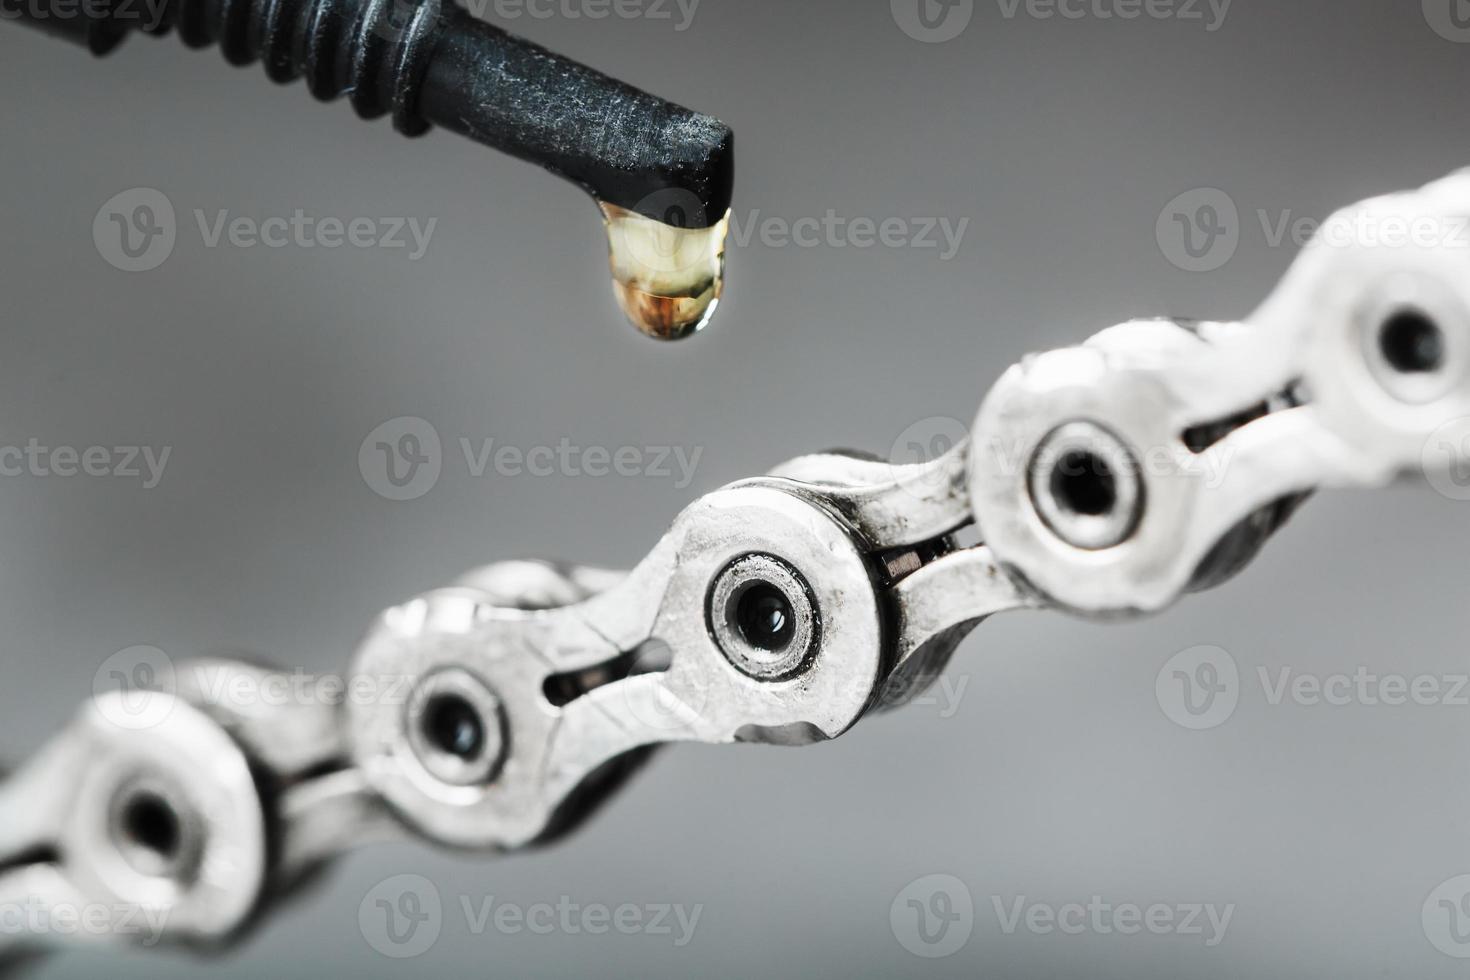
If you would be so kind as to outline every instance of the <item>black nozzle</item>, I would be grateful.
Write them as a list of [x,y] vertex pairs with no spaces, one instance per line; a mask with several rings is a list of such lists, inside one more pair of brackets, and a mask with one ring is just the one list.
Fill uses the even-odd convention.
[[665,101],[478,20],[458,5],[437,0],[0,0],[0,19],[15,19],[105,54],[133,30],[158,35],[174,31],[191,47],[218,45],[231,65],[262,61],[269,78],[282,83],[304,77],[311,94],[324,102],[346,95],[361,118],[389,116],[404,135],[418,135],[436,125],[544,167],[584,187],[601,201],[665,221],[663,202],[649,199],[671,188],[694,196],[701,206],[687,215],[688,227],[706,227],[720,221],[729,209],[733,190],[733,132],[721,122]]

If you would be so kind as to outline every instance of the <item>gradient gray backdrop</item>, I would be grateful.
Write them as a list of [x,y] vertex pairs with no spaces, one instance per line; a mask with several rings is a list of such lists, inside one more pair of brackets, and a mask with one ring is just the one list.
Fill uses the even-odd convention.
[[[136,37],[105,62],[17,26],[1,26],[0,444],[172,446],[162,485],[90,478],[0,478],[0,756],[23,759],[68,718],[112,652],[151,643],[176,656],[241,652],[320,670],[343,666],[375,612],[492,559],[547,555],[623,567],[637,561],[695,496],[804,452],[843,445],[885,452],[908,426],[935,416],[969,420],[989,384],[1015,359],[1137,314],[1243,316],[1271,288],[1295,251],[1266,241],[1256,212],[1323,217],[1341,203],[1422,183],[1470,162],[1465,95],[1470,48],[1432,32],[1417,0],[1237,0],[1217,32],[1198,21],[1006,18],[996,0],[979,0],[966,33],[945,44],[917,43],[898,29],[886,0],[704,0],[687,32],[656,20],[520,19],[510,29],[727,121],[739,134],[738,215],[970,218],[961,252],[947,263],[930,249],[733,246],[727,304],[707,334],[681,346],[657,347],[625,327],[611,299],[596,209],[542,171],[443,133],[408,142],[390,130],[177,43]],[[1080,978],[1464,976],[1466,964],[1437,952],[1421,929],[1421,904],[1441,881],[1470,871],[1470,707],[1271,706],[1255,671],[1465,673],[1467,505],[1412,487],[1317,499],[1241,580],[1150,621],[1104,627],[1049,614],[1000,618],[979,629],[954,662],[967,687],[956,714],[923,707],[866,721],[838,742],[805,750],[683,747],[667,752],[594,823],[555,850],[486,861],[404,845],[358,853],[226,959],[88,952],[52,958],[42,977],[749,976]],[[415,264],[400,251],[204,248],[191,211],[265,217],[300,208],[316,215],[438,217],[428,254]],[[456,909],[490,894],[502,902],[701,903],[695,941],[677,950],[667,936],[471,935]],[[1236,907],[1223,944],[1187,937],[1004,933],[991,903],[1027,901],[1208,902]],[[459,437],[524,447],[557,444],[702,447],[697,480],[468,476]],[[358,903],[378,881],[404,871],[428,875],[450,909],[441,940],[422,960],[382,958],[359,934]],[[1197,643],[1225,646],[1240,664],[1246,690],[1231,721],[1206,733],[1176,727],[1155,702],[1155,675],[1170,656]],[[358,447],[374,426],[401,415],[429,419],[446,441],[446,472],[429,496],[405,504],[381,499],[359,474]],[[121,189],[159,188],[180,211],[179,246],[159,270],[129,275],[104,263],[91,239],[94,214]],[[890,903],[910,881],[932,872],[958,876],[975,896],[975,931],[962,952],[935,962],[910,955],[889,928]],[[1241,210],[1240,251],[1219,271],[1189,274],[1166,261],[1154,234],[1161,208],[1197,186],[1227,190]]]

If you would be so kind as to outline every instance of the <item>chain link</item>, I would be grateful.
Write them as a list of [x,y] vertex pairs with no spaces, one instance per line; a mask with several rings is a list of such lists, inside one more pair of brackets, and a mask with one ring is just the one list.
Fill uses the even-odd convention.
[[[143,909],[174,942],[225,944],[323,862],[365,842],[409,834],[445,846],[507,852],[549,840],[589,816],[657,746],[677,742],[803,744],[839,737],[868,712],[910,701],[940,674],[963,638],[985,618],[1007,610],[1053,608],[1098,618],[1150,613],[1237,574],[1307,495],[1321,488],[1376,487],[1418,470],[1438,480],[1465,468],[1464,444],[1432,438],[1470,415],[1470,265],[1449,234],[1412,234],[1429,225],[1464,227],[1470,218],[1470,174],[1456,175],[1418,192],[1372,200],[1336,215],[1258,312],[1241,323],[1128,322],[1073,348],[1032,357],[1008,371],[984,401],[969,442],[930,462],[901,467],[841,453],[806,457],[695,502],[635,570],[625,573],[528,562],[498,564],[381,614],[343,678],[317,678],[310,698],[269,700],[241,695],[301,679],[226,660],[185,663],[160,690],[101,694],[42,752],[0,786],[0,908],[52,910],[67,906]],[[11,919],[0,942],[41,941],[43,931]],[[100,929],[94,939],[130,941],[124,929]],[[1407,237],[1360,234],[1402,224]]]

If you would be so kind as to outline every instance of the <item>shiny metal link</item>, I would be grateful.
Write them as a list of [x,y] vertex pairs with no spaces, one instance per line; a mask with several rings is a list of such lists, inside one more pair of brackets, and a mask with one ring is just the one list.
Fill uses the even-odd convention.
[[[1324,488],[1379,486],[1411,472],[1435,478],[1470,461],[1433,449],[1433,433],[1470,417],[1470,264],[1450,236],[1413,232],[1470,225],[1470,176],[1459,174],[1416,193],[1379,198],[1336,215],[1266,303],[1241,323],[1138,321],[1111,328],[1080,347],[1034,356],[1008,371],[983,402],[970,440],[931,462],[899,466],[843,452],[809,456],[696,501],[636,568],[626,573],[533,562],[496,564],[381,614],[332,696],[283,707],[220,696],[237,685],[266,686],[270,670],[222,660],[188,664],[169,691],[100,697],[46,749],[0,787],[0,906],[141,908],[171,942],[224,942],[310,869],[356,844],[406,833],[449,846],[507,852],[545,841],[584,820],[657,746],[679,742],[803,744],[839,737],[869,712],[906,703],[940,674],[963,638],[992,614],[1049,607],[1101,618],[1152,612],[1237,574],[1307,495]],[[152,724],[127,725],[141,708]]]
[[[182,942],[208,941],[229,935],[245,921],[264,890],[268,868],[268,815],[245,753],[227,733],[200,711],[161,692],[140,692],[143,705],[125,705],[120,691],[90,703],[69,728],[4,785],[0,799],[0,902],[6,910],[7,939],[53,940],[75,936],[91,940],[123,940],[145,934],[124,929],[124,919],[165,924],[170,937]],[[105,928],[70,930],[46,927],[53,920],[84,915],[115,917]],[[148,725],[128,729],[115,720],[135,716],[139,709],[156,716]]]
[[[1378,487],[1406,474],[1454,466],[1454,455],[1425,453],[1434,432],[1470,414],[1470,287],[1464,246],[1450,245],[1470,217],[1470,175],[1461,173],[1415,193],[1376,199],[1334,215],[1270,299],[1244,323],[1208,325],[1187,334],[1171,323],[1136,323],[1112,330],[1084,347],[1034,357],[1009,371],[984,402],[974,432],[979,457],[971,470],[971,496],[982,535],[1014,575],[1059,606],[1094,615],[1158,611],[1196,584],[1213,551],[1257,516],[1319,488]],[[1071,440],[1080,428],[1084,444],[1048,457],[1046,440],[1059,432]],[[1090,473],[1107,463],[1106,481],[1060,473],[1069,462]],[[1094,535],[1111,520],[1118,540],[1099,547]],[[1025,480],[1005,465],[986,465],[1004,459],[1024,459]]]

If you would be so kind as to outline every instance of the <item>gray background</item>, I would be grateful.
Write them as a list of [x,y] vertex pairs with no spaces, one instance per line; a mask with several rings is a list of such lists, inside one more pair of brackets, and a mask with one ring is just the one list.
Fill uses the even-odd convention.
[[[909,425],[937,416],[967,419],[1005,365],[1135,314],[1242,316],[1272,287],[1295,251],[1266,242],[1256,212],[1320,217],[1359,197],[1419,184],[1465,164],[1466,47],[1435,35],[1416,1],[1237,0],[1218,32],[1197,21],[1006,18],[995,0],[980,0],[963,36],[925,45],[900,32],[886,2],[705,0],[687,32],[664,20],[518,19],[511,29],[731,122],[739,136],[738,214],[972,219],[953,262],[921,249],[733,246],[727,304],[706,336],[659,348],[626,328],[611,301],[595,208],[553,177],[444,133],[409,142],[376,125],[171,41],[133,40],[106,62],[13,25],[1,29],[0,444],[172,446],[160,487],[120,479],[11,477],[0,480],[0,755],[22,759],[63,723],[113,651],[150,643],[175,655],[245,652],[321,670],[343,665],[375,612],[488,560],[536,554],[631,566],[696,495],[806,451],[844,444],[885,451]],[[959,653],[953,677],[968,684],[956,714],[925,706],[867,721],[838,742],[809,749],[681,748],[667,752],[599,819],[553,851],[487,862],[404,845],[359,853],[225,960],[74,952],[48,961],[42,976],[393,976],[408,972],[511,976],[1330,977],[1460,977],[1466,965],[1434,950],[1420,925],[1421,904],[1438,883],[1470,870],[1469,708],[1269,705],[1255,671],[1464,673],[1464,505],[1414,487],[1317,499],[1243,579],[1150,621],[1105,627],[1045,614],[992,620]],[[317,215],[438,217],[428,256],[414,264],[401,251],[204,248],[191,211],[265,217],[300,208]],[[509,444],[702,447],[697,480],[470,477],[457,451],[460,436]],[[1200,937],[1004,934],[991,904],[1037,900],[1235,904],[1225,942],[1207,949]],[[676,950],[668,936],[470,935],[458,903],[496,901],[703,904],[694,942]],[[439,944],[408,965],[379,956],[359,934],[358,903],[378,881],[408,870],[429,876],[450,909]],[[446,442],[446,472],[429,496],[405,504],[377,497],[358,472],[358,445],[377,424],[401,415],[430,419]],[[1245,686],[1235,717],[1211,732],[1177,728],[1155,702],[1155,674],[1176,651],[1208,642],[1235,655]],[[90,230],[104,200],[137,185],[163,190],[181,214],[178,248],[157,271],[128,275],[102,261]],[[975,896],[975,934],[958,954],[936,962],[910,956],[889,928],[890,903],[911,880],[935,872],[958,876]],[[1162,256],[1154,223],[1173,196],[1200,186],[1225,189],[1241,207],[1240,251],[1219,271],[1187,274]]]

